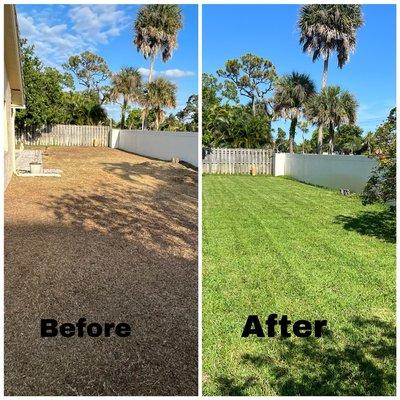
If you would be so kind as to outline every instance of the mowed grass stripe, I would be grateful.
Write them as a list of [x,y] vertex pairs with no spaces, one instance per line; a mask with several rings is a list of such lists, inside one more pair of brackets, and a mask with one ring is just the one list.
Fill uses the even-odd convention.
[[[247,210],[246,217],[245,223],[247,227],[240,226],[243,231],[242,240],[254,242],[254,235],[259,236],[259,230],[263,232],[264,238],[268,237],[270,246],[265,250],[270,252],[272,244],[279,254],[281,266],[280,270],[287,274],[294,275],[295,280],[286,279],[295,285],[294,291],[308,290],[309,297],[313,296],[312,288],[305,288],[302,283],[310,274],[315,280],[320,274],[326,286],[333,285],[337,292],[337,274],[341,274],[340,284],[344,293],[352,288],[354,279],[364,279],[363,275],[359,274],[358,268],[364,263],[360,258],[364,253],[354,252],[343,252],[342,243],[338,244],[327,235],[318,236],[322,232],[310,232],[310,227],[316,224],[308,224],[305,218],[307,213],[299,213],[301,219],[297,224],[291,223],[292,219],[282,219],[277,222],[276,231],[271,235],[269,224],[264,217],[270,213],[276,215],[285,215],[281,203],[277,195],[278,190],[268,191],[268,211],[258,211],[259,205],[263,202],[260,186],[251,187],[247,185],[252,182],[246,177],[234,177],[240,178],[241,184],[247,195],[253,195],[253,201],[242,208]],[[223,188],[223,192],[232,200],[234,204],[239,204],[241,193],[236,195],[228,188]],[[298,265],[302,263],[302,258],[307,256],[309,263],[308,269],[298,269]],[[342,259],[340,264],[328,264],[326,254],[333,258]],[[340,289],[334,301],[348,301],[349,297],[341,297]],[[291,181],[280,179],[269,178],[269,181],[286,184]],[[320,289],[314,292],[317,303],[320,296]],[[254,252],[250,244],[247,248],[250,254],[259,254]],[[292,250],[288,253],[286,247],[289,241]],[[293,201],[287,203],[290,208],[297,203]],[[378,276],[372,275],[371,279],[377,280]],[[355,302],[360,303],[363,299],[358,298]],[[325,296],[324,300],[330,301],[329,296]],[[256,227],[248,230],[247,225]],[[381,292],[378,288],[377,293],[380,297]],[[354,240],[358,236],[351,234]],[[337,230],[343,230],[341,227],[337,226]],[[284,268],[285,264],[291,268]],[[323,189],[317,189],[323,193]],[[350,247],[353,243],[347,243]]]
[[[205,175],[203,179],[203,340],[204,394],[295,394],[302,386],[304,394],[372,394],[391,393],[394,389],[394,358],[390,352],[379,360],[374,360],[371,344],[385,344],[390,350],[393,339],[381,331],[384,326],[390,328],[394,325],[395,281],[395,247],[392,237],[381,232],[364,232],[362,223],[355,228],[344,223],[349,219],[354,223],[366,213],[378,217],[387,215],[385,208],[380,206],[363,206],[358,197],[344,197],[333,191],[322,189],[283,178],[265,177]],[[239,337],[247,314],[258,314],[263,316],[269,312],[287,313],[293,320],[303,318],[310,319],[327,318],[333,337],[321,339],[318,345],[325,356],[316,354],[302,343],[311,341],[303,339],[278,340],[268,338],[267,342],[254,339],[244,340]],[[361,346],[364,341],[370,345],[364,345],[365,371],[352,359],[346,360],[342,372],[337,364],[330,372],[331,385],[323,389],[305,380],[318,382],[319,376],[313,366],[328,357],[346,358],[348,354],[358,354],[359,348],[340,354],[356,342]],[[368,332],[375,332],[378,342],[368,341]],[[299,369],[300,358],[305,356],[306,364],[303,372]],[[299,350],[289,354],[289,344],[295,343]],[[369,317],[377,318],[377,322],[366,324]],[[377,361],[376,370],[371,367],[371,361]],[[366,383],[367,374],[372,383]],[[284,369],[286,378],[281,376]]]

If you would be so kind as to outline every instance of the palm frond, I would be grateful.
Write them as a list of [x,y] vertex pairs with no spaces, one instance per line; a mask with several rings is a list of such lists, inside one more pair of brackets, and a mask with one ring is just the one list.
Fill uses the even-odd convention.
[[363,25],[363,17],[360,5],[352,4],[309,4],[301,7],[298,23],[298,27],[300,32],[300,43],[303,47],[303,51],[312,55],[314,61],[323,56],[325,59],[331,51],[336,51],[339,69],[343,67],[349,59],[351,53],[355,51],[357,29]]
[[183,26],[183,20],[181,10],[178,5],[168,4],[152,4],[142,6],[139,10],[134,25],[134,33],[135,31],[134,42],[138,51],[142,53],[145,58],[154,57],[160,53],[164,62],[170,59],[174,50],[177,48],[177,36],[179,31]]

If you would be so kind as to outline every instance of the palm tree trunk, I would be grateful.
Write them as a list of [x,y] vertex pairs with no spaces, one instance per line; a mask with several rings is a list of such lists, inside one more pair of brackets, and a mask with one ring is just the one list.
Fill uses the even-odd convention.
[[148,80],[149,84],[151,82],[154,68],[155,56],[152,56],[150,62],[150,68]]
[[332,123],[330,123],[329,130],[329,150],[330,154],[333,154],[334,148],[334,129]]
[[329,154],[331,154],[332,156],[333,150],[333,145],[332,138],[330,135],[329,142]]
[[302,132],[302,154],[306,153],[305,152],[305,138],[303,130]]
[[[150,83],[152,80],[153,71],[154,71],[155,56],[152,56],[150,60],[150,67],[148,79],[148,83]],[[146,129],[146,125],[147,111],[145,110],[143,110],[142,117],[142,130],[144,130]]]
[[289,152],[292,153],[294,152],[294,143],[296,128],[297,122],[297,118],[293,118],[291,121],[289,132]]
[[324,59],[323,74],[322,80],[322,84],[321,88],[324,89],[327,85],[328,72],[329,58],[329,51],[327,55]]
[[[327,85],[328,72],[329,58],[329,51],[324,59],[323,73],[322,80],[322,84],[321,89],[324,89]],[[323,127],[322,124],[319,128],[318,133],[317,154],[322,154],[323,136]]]
[[157,132],[159,129],[160,120],[159,116],[159,112],[157,110],[155,113],[155,127]]
[[145,107],[144,108],[142,111],[141,120],[142,118],[142,130],[145,130],[146,128],[146,117],[147,111]]
[[127,104],[126,100],[124,98],[123,103],[123,104],[121,108],[121,116],[120,129],[124,129],[125,127],[125,116]]
[[322,154],[323,138],[323,125],[320,125],[318,130],[317,147],[317,154]]

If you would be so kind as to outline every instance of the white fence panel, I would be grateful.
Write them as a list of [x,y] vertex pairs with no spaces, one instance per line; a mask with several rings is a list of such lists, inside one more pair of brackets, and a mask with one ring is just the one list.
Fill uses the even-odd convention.
[[102,125],[101,126],[77,125],[66,125],[58,124],[56,125],[49,125],[42,127],[27,127],[23,129],[16,129],[16,135],[17,139],[26,144],[30,145],[63,146],[95,146],[108,147],[110,127]]
[[110,139],[110,147],[117,148],[126,151],[145,156],[169,161],[174,157],[198,167],[198,132],[177,132],[155,131],[127,130],[120,130],[114,129]]
[[204,148],[203,150],[205,153],[202,161],[203,163],[203,173],[220,174],[250,174],[252,169],[258,174],[272,174],[272,166],[273,154],[271,150],[267,149],[255,149],[233,148]]
[[317,185],[333,189],[347,188],[352,192],[358,193],[362,192],[370,176],[373,169],[378,163],[375,159],[359,155],[328,155],[306,154],[294,154],[283,153],[275,155],[275,175],[286,175],[303,182]]

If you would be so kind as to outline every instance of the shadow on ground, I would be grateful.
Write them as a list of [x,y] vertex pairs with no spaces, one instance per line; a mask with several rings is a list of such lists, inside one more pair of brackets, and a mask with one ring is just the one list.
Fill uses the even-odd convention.
[[357,216],[338,215],[335,220],[336,223],[342,224],[344,229],[357,232],[361,234],[379,238],[391,243],[396,243],[396,213],[388,209],[383,211],[368,211],[360,212]]
[[[348,340],[348,345],[337,347],[333,338],[328,340],[315,338],[290,340],[280,340],[281,350],[279,357],[274,358],[265,355],[243,354],[242,359],[243,364],[267,371],[265,381],[277,395],[395,395],[395,365],[396,353],[395,328],[393,324],[377,318],[353,318],[351,327],[344,332]],[[254,395],[262,383],[255,373],[243,383],[224,375],[218,378],[219,392],[223,395],[248,395],[250,389]]]
[[[50,181],[36,180],[36,189],[27,186],[24,193],[21,185],[31,185],[31,181],[22,181],[10,188],[6,201],[5,246],[5,392],[9,395],[197,395],[197,389],[197,196],[196,173],[162,162],[131,162],[117,161],[98,165],[88,173],[89,164],[73,155],[70,150],[67,154],[74,164],[79,182],[74,181],[67,171],[62,179]],[[40,338],[40,318],[54,318],[61,322],[75,322],[85,316],[89,322],[129,322],[132,327],[132,335],[127,338]],[[26,197],[21,208],[21,194]],[[115,154],[107,152],[110,158]]]

